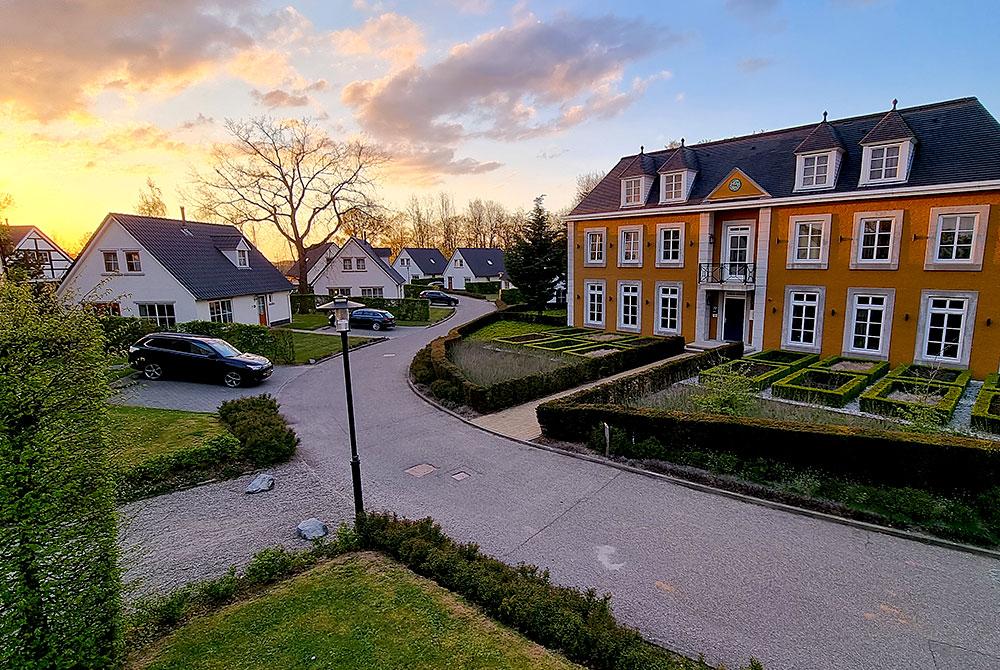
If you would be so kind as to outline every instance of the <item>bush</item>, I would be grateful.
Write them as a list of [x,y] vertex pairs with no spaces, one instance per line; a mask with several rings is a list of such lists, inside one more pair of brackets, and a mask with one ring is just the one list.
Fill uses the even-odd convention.
[[971,379],[971,373],[967,370],[963,370],[916,364],[907,364],[896,368],[888,374],[892,377],[919,382],[928,382],[955,385],[964,388]]
[[258,325],[204,321],[193,321],[178,324],[177,329],[182,332],[223,339],[241,351],[254,353],[267,357],[275,364],[291,364],[295,362],[295,355],[293,333],[285,329],[273,329]]
[[756,391],[763,390],[776,381],[789,375],[795,370],[791,367],[783,364],[743,358],[726,362],[718,366],[703,371],[699,377],[700,384],[708,384],[712,378],[731,379],[735,376],[745,377],[751,381],[751,387]]
[[239,440],[241,447],[241,455],[255,466],[260,467],[287,461],[293,456],[299,439],[280,413],[277,401],[268,394],[225,401],[219,408],[219,417]]
[[245,568],[245,578],[254,584],[263,585],[271,584],[292,574],[295,563],[295,554],[283,547],[276,547],[262,550],[253,557]]
[[889,363],[885,361],[879,361],[835,355],[824,359],[810,365],[809,368],[866,376],[868,385],[884,376],[889,370]]
[[241,460],[241,442],[232,434],[221,434],[208,439],[202,444],[156,457],[117,473],[116,499],[121,503],[159,494],[203,481],[209,478],[231,476],[243,471],[245,467]]
[[157,332],[160,328],[154,323],[147,320],[134,317],[125,317],[110,315],[102,315],[97,318],[104,333],[105,351],[117,355],[125,354],[130,346],[142,337],[153,332]]
[[703,412],[734,416],[742,416],[747,414],[756,406],[755,383],[750,379],[740,375],[715,375],[707,378],[705,383],[706,393],[694,397],[693,401],[697,408]]
[[813,364],[820,359],[817,355],[813,354],[775,349],[771,349],[752,354],[746,357],[749,360],[757,360],[786,366],[793,370],[796,370]]
[[372,308],[390,311],[400,321],[430,321],[429,301],[425,299],[407,297],[400,299],[365,297],[351,297],[350,299]]
[[303,294],[296,291],[290,294],[291,308],[292,314],[309,314],[315,312],[317,305],[325,302],[324,296],[318,296],[314,294]]
[[[944,425],[950,421],[964,390],[964,385],[919,380],[905,376],[896,376],[895,371],[861,394],[860,405],[862,411],[920,422],[925,418]],[[931,403],[912,401],[890,397],[895,392],[930,398]]]
[[860,394],[869,382],[869,376],[838,372],[832,372],[826,369],[807,368],[772,384],[771,391],[776,397],[837,407],[843,407]]
[[1000,434],[1000,391],[995,390],[996,380],[991,384],[989,378],[980,390],[972,410],[971,424],[974,429]]
[[504,289],[500,295],[501,299],[508,305],[523,305],[526,303],[526,299],[523,293],[518,288],[507,288],[509,289]]
[[501,283],[498,281],[467,281],[465,285],[465,289],[467,292],[482,295],[497,295],[500,291]]
[[431,360],[430,348],[428,346],[419,350],[412,360],[410,367],[410,374],[414,382],[421,384],[429,384],[435,380],[434,369]]

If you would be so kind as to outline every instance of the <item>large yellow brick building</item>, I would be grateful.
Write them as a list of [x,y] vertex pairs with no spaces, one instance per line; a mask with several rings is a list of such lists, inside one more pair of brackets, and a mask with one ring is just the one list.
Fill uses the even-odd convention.
[[650,335],[680,334],[695,347],[726,341],[743,341],[749,349],[775,348],[970,369],[978,379],[998,370],[1000,355],[1000,125],[974,97],[862,116],[805,126],[624,157],[568,217],[568,323],[577,326]]

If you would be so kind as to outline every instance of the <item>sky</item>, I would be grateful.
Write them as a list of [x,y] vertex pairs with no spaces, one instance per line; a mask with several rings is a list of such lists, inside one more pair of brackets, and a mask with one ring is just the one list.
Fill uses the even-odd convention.
[[227,140],[223,121],[265,115],[280,119],[312,117],[337,139],[365,138],[392,156],[379,181],[379,195],[391,205],[401,206],[414,194],[450,193],[460,207],[474,197],[498,200],[512,208],[528,208],[537,194],[554,210],[570,205],[578,174],[611,168],[620,156],[685,138],[688,144],[819,121],[824,110],[834,119],[888,109],[894,97],[902,107],[973,95],[995,114],[1000,113],[998,19],[991,2],[926,2],[910,0],[750,0],[622,2],[459,0],[311,0],[288,3],[259,0],[0,0],[0,192],[12,195],[15,205],[3,214],[13,224],[34,224],[74,250],[109,211],[132,211],[148,176],[162,188],[171,215],[177,217],[192,170],[205,170],[211,145]]

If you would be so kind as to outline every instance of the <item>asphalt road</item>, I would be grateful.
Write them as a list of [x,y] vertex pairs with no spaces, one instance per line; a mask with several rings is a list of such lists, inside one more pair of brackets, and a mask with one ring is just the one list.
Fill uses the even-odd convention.
[[[406,370],[412,355],[430,339],[491,308],[490,304],[464,298],[456,317],[437,327],[412,331],[351,354],[366,504],[410,517],[434,516],[453,537],[476,542],[487,552],[514,563],[524,561],[547,567],[557,583],[611,592],[618,616],[653,640],[680,651],[736,667],[754,654],[770,669],[843,670],[854,669],[981,670],[1000,668],[1000,561],[758,506],[527,446],[483,432],[431,407],[407,389]],[[261,548],[281,542],[295,546],[294,526],[306,516],[319,516],[331,524],[352,516],[349,460],[341,359],[297,371],[263,389],[276,394],[303,442],[295,461],[275,470],[276,490],[258,497],[241,495],[247,479],[205,486],[128,505],[124,541],[129,577],[141,580],[140,590],[160,589],[221,572]],[[152,385],[133,390],[129,402],[146,403],[184,392]],[[435,470],[419,478],[405,470],[425,463]]]

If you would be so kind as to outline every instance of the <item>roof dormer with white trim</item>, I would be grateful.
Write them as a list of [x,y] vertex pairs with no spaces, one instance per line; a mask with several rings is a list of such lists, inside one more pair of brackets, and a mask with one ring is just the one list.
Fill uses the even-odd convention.
[[841,164],[846,151],[835,128],[827,121],[827,112],[823,111],[823,119],[796,148],[796,169],[794,191],[812,191],[829,190],[835,188]]
[[644,153],[644,149],[642,146],[639,153],[620,174],[621,186],[621,207],[639,207],[646,204],[651,189],[656,175],[653,159]]
[[908,179],[917,141],[916,136],[896,108],[897,100],[893,100],[893,107],[860,142],[863,148],[861,172],[859,186],[868,186],[905,183]]
[[659,200],[660,204],[685,202],[689,198],[698,170],[698,161],[694,151],[686,147],[682,138],[681,144],[657,171],[660,176],[660,187]]

